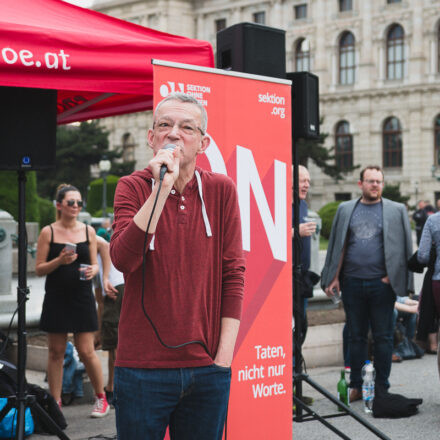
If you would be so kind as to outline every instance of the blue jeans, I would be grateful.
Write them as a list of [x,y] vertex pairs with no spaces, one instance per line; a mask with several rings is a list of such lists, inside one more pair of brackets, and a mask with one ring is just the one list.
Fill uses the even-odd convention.
[[171,369],[143,369],[115,367],[114,388],[114,404],[116,411],[116,421],[118,436],[118,440],[163,440],[168,425],[171,439],[182,440],[221,440],[227,411],[231,377],[231,369],[212,365],[206,367]]
[[381,279],[366,280],[346,277],[342,282],[342,298],[346,315],[349,337],[349,341],[351,376],[351,387],[360,389],[362,385],[361,369],[368,357],[367,339],[369,327],[371,326],[374,344],[374,364],[376,372],[376,384],[386,389],[389,388],[389,377],[391,369],[391,363],[393,348],[393,313],[396,296],[390,285],[382,282]]

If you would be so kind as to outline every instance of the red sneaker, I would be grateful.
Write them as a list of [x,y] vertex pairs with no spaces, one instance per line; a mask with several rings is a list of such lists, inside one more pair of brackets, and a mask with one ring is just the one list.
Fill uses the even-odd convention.
[[110,410],[110,407],[107,401],[105,394],[104,393],[97,396],[95,398],[95,402],[92,413],[91,412],[91,417],[95,418],[99,418],[107,416]]

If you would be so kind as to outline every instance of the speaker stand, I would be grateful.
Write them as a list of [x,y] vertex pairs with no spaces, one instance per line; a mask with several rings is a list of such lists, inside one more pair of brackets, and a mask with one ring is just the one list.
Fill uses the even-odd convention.
[[[294,175],[293,190],[294,219],[293,224],[294,233],[292,262],[293,274],[293,315],[295,324],[293,338],[293,344],[295,360],[295,364],[293,370],[293,383],[294,389],[293,398],[293,402],[296,406],[296,410],[293,418],[294,422],[301,422],[317,420],[340,437],[346,440],[351,440],[348,436],[327,421],[326,419],[331,418],[349,415],[372,432],[379,438],[386,440],[391,440],[391,439],[340,401],[324,388],[319,385],[302,372],[302,366],[303,362],[302,349],[302,334],[303,311],[301,277],[300,245],[299,222],[299,163],[296,145],[296,138],[292,135],[292,151]],[[314,388],[321,394],[340,408],[342,412],[334,414],[330,414],[321,416],[304,403],[302,389],[303,382],[307,383]],[[308,412],[305,416],[303,411]]]
[[0,413],[0,422],[12,408],[17,408],[16,440],[24,440],[25,436],[25,411],[26,407],[31,407],[38,416],[54,431],[60,440],[70,440],[53,420],[38,403],[34,395],[27,395],[25,375],[27,347],[26,342],[26,302],[28,299],[29,290],[27,286],[27,245],[25,215],[25,198],[26,176],[25,171],[19,169],[18,174],[19,202],[18,221],[18,284],[17,291],[18,325],[17,329],[18,341],[17,384],[17,391],[15,396],[10,396],[7,403]]

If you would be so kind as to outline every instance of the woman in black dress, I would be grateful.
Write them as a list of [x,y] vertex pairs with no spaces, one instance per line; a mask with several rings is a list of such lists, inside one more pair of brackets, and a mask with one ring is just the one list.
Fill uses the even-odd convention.
[[[91,417],[103,417],[109,413],[109,406],[106,400],[103,385],[103,377],[101,364],[94,349],[94,333],[98,328],[96,307],[92,289],[92,279],[98,272],[96,235],[94,229],[77,220],[82,204],[81,194],[74,186],[62,184],[58,187],[56,197],[57,220],[52,224],[44,227],[41,231],[37,244],[36,273],[39,277],[46,275],[45,294],[40,324],[40,328],[48,333],[48,345],[49,351],[47,372],[50,392],[61,407],[61,397],[64,356],[68,333],[74,333],[74,342],[81,360],[85,366],[96,395],[95,403]],[[80,279],[80,264],[90,265],[84,270],[85,280]],[[71,250],[65,243],[76,244],[76,250]]]

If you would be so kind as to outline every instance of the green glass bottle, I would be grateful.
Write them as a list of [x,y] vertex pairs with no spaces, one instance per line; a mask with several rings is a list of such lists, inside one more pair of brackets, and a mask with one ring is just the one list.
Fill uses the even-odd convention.
[[[347,383],[345,377],[345,370],[341,370],[341,375],[340,379],[337,384],[337,386],[338,400],[339,400],[346,405],[349,406],[349,391]],[[343,411],[339,406],[338,407],[338,411]]]

